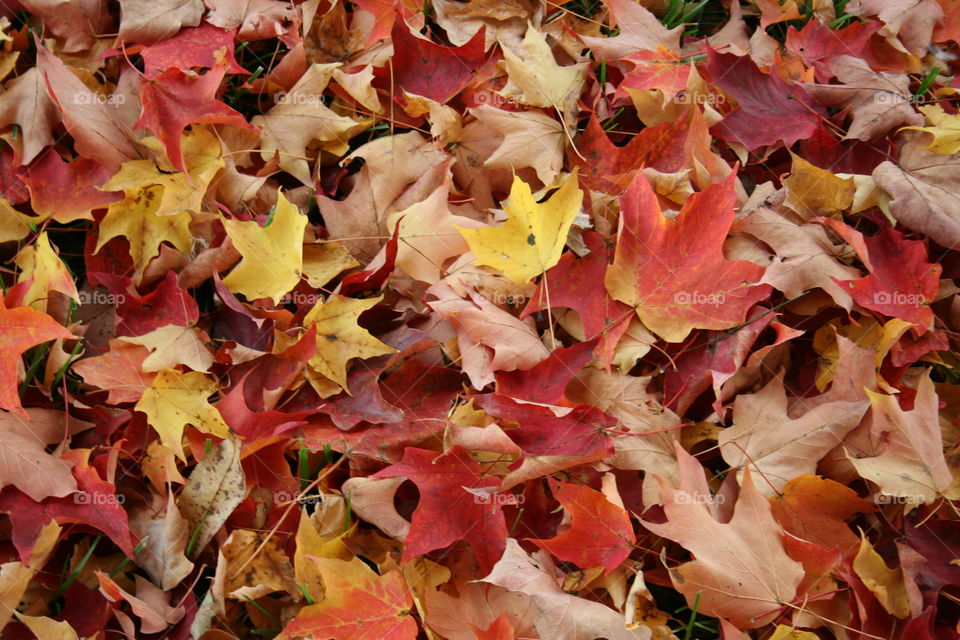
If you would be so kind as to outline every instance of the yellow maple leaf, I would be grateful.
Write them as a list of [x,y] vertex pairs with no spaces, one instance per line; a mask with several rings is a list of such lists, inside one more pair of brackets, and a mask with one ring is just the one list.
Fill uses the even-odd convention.
[[785,205],[805,218],[816,216],[829,216],[851,207],[856,190],[856,185],[852,179],[843,179],[827,169],[822,169],[793,154],[791,173],[783,182],[787,190]]
[[947,114],[940,105],[929,105],[918,108],[924,114],[927,122],[930,126],[924,127],[912,126],[904,127],[900,130],[909,129],[923,131],[933,136],[933,141],[926,149],[940,154],[951,155],[960,151],[960,115]]
[[15,261],[21,270],[17,281],[19,283],[32,280],[24,297],[24,304],[42,312],[46,312],[47,299],[52,291],[56,291],[79,302],[79,295],[70,273],[51,245],[46,232],[42,232],[38,237],[34,245],[26,248],[19,253]]
[[567,66],[560,66],[557,62],[544,34],[529,24],[523,40],[518,48],[503,47],[504,65],[508,73],[509,81],[502,93],[507,96],[517,96],[523,103],[539,107],[553,107],[564,113],[569,112],[581,92],[586,75],[587,63],[581,62]]
[[231,292],[243,294],[248,300],[271,298],[276,305],[284,295],[296,286],[302,276],[303,258],[303,241],[307,218],[278,191],[278,198],[272,220],[263,228],[255,221],[223,220],[226,231],[243,258],[222,282]]
[[478,263],[498,268],[510,279],[519,283],[525,283],[558,263],[570,228],[581,207],[583,197],[575,173],[568,176],[559,189],[545,202],[537,203],[533,198],[530,187],[519,178],[515,176],[510,194],[503,207],[509,217],[504,224],[493,228],[471,229],[456,227],[466,240]]
[[853,568],[864,584],[874,595],[887,612],[901,619],[907,618],[911,614],[909,598],[903,575],[900,569],[890,569],[866,538],[862,536],[860,548],[853,562]]
[[202,432],[221,438],[228,437],[229,429],[216,408],[206,400],[220,387],[203,373],[193,372],[182,373],[174,369],[167,369],[160,372],[135,406],[135,410],[145,413],[149,424],[157,431],[163,444],[171,448],[180,459],[186,460],[182,445],[183,430],[189,423]]
[[184,210],[199,211],[208,186],[215,175],[224,165],[220,143],[213,134],[202,128],[196,128],[182,136],[182,146],[187,173],[176,171],[167,162],[162,143],[155,137],[146,138],[142,141],[145,146],[155,150],[162,161],[140,160],[126,162],[121,167],[101,189],[109,191],[118,190],[129,192],[152,186],[164,186],[156,215],[164,216],[177,213]]
[[[120,236],[128,239],[137,280],[138,282],[146,266],[159,252],[160,245],[166,241],[182,252],[188,252],[192,245],[192,235],[189,229],[193,211],[198,211],[210,181],[223,164],[220,154],[220,144],[216,137],[202,127],[196,127],[182,137],[182,147],[188,174],[163,170],[150,160],[139,160],[123,163],[120,169],[101,189],[108,191],[123,190],[125,198],[111,204],[100,226],[96,253],[112,238]],[[161,144],[153,137],[142,141],[148,148]]]
[[318,243],[303,245],[303,263],[301,269],[310,286],[316,288],[322,287],[340,273],[346,270],[361,265],[353,257],[344,243],[337,241],[329,241]]
[[333,295],[326,302],[320,301],[308,312],[304,319],[304,326],[316,325],[317,350],[308,362],[309,367],[325,378],[335,383],[349,393],[347,386],[346,368],[349,361],[355,358],[368,358],[396,352],[396,350],[372,336],[368,331],[358,325],[357,320],[360,314],[374,306],[382,300],[382,296],[364,300],[354,299]]
[[4,199],[0,199],[0,243],[23,240],[31,231],[30,223],[36,224],[43,221],[42,217],[33,218],[14,209],[8,201]]

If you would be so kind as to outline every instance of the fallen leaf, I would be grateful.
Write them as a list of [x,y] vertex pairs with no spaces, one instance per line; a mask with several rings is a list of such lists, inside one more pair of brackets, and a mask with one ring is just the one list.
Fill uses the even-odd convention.
[[515,176],[509,197],[503,204],[508,217],[506,222],[496,227],[484,229],[468,229],[458,227],[476,257],[478,263],[498,268],[510,279],[523,284],[557,264],[567,239],[567,235],[582,202],[582,192],[578,189],[575,174],[566,178],[560,188],[542,203],[536,202],[528,185]]
[[240,445],[234,437],[228,437],[215,446],[194,468],[177,502],[183,516],[189,524],[192,544],[188,545],[188,558],[194,558],[202,552],[233,511],[242,501],[246,494],[245,478],[240,465]]

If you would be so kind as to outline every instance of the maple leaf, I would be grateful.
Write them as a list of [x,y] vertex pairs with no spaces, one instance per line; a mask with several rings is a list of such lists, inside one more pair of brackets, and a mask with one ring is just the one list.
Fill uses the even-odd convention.
[[78,491],[78,486],[70,471],[72,464],[60,457],[46,452],[45,446],[58,443],[64,438],[64,421],[54,412],[38,409],[31,410],[0,414],[0,421],[3,425],[4,436],[0,447],[0,488],[13,484],[35,501],[39,502],[49,497],[62,497]]
[[442,104],[456,96],[473,77],[475,69],[482,65],[485,55],[485,36],[482,27],[470,41],[457,48],[444,47],[413,34],[403,20],[396,20],[390,33],[394,52],[388,74],[384,74],[398,97],[402,95],[401,90],[407,93],[424,97]]
[[411,520],[410,529],[405,540],[402,562],[408,562],[421,555],[446,547],[461,539],[469,543],[483,570],[488,572],[502,555],[507,534],[503,511],[490,495],[479,490],[500,486],[500,482],[497,478],[484,474],[481,466],[472,460],[463,448],[456,446],[442,455],[437,452],[408,447],[400,461],[372,475],[371,478],[385,478],[404,477],[416,484],[421,497]]
[[[666,640],[679,613],[666,590],[659,609],[646,584],[671,585],[643,554],[665,552],[674,589],[727,640],[765,629],[774,640],[814,640],[816,635],[949,638],[954,528],[944,515],[960,493],[953,469],[959,402],[950,337],[960,321],[952,247],[960,245],[959,135],[950,70],[960,11],[950,0],[722,3],[607,0],[544,9],[530,0],[432,0],[426,14],[414,1],[292,2],[281,0],[121,0],[111,12],[95,1],[21,0],[37,39],[18,20],[0,21],[0,129],[0,237],[7,265],[0,315],[0,510],[11,556],[0,567],[0,635],[76,640],[100,634],[306,638]],[[218,570],[202,602],[189,593],[203,563]],[[77,571],[43,599],[63,561]],[[645,518],[648,537],[638,549],[631,514]],[[690,450],[712,455],[709,475]],[[890,526],[861,529],[881,512]]]
[[531,599],[536,629],[540,637],[561,640],[591,640],[599,636],[611,640],[651,640],[651,630],[645,626],[627,630],[622,614],[600,603],[566,593],[557,583],[551,572],[552,567],[527,555],[514,538],[506,540],[504,555],[483,581],[527,596]]
[[926,262],[926,251],[923,242],[907,240],[901,232],[886,228],[878,236],[866,237],[844,224],[831,219],[820,219],[847,241],[870,271],[870,275],[856,280],[834,281],[848,292],[857,303],[866,308],[913,323],[921,333],[928,328],[933,317],[933,313],[929,306],[937,295],[939,278],[942,268],[938,265]]
[[130,606],[131,610],[140,620],[140,629],[142,633],[151,634],[165,631],[169,626],[178,622],[183,618],[186,612],[183,606],[172,606],[167,601],[171,595],[164,592],[141,576],[136,576],[135,580],[136,588],[136,596],[130,593],[119,586],[106,573],[94,570],[94,574],[99,582],[101,592],[113,602],[126,601]]
[[176,34],[183,26],[194,27],[199,24],[205,8],[200,0],[160,0],[156,2],[149,0],[121,0],[121,9],[119,39],[126,42],[151,42],[163,40]]
[[864,59],[846,55],[835,58],[830,64],[830,68],[842,84],[838,85],[825,85],[809,84],[805,85],[812,95],[827,106],[848,108],[853,119],[845,138],[869,140],[897,126],[922,124],[922,118],[911,105],[912,94],[909,88],[909,79],[906,75],[875,72]]
[[398,236],[402,241],[398,243],[395,264],[411,277],[432,285],[440,280],[444,265],[450,258],[457,257],[466,252],[468,245],[456,228],[481,228],[481,224],[475,220],[453,214],[448,206],[449,184],[444,184],[422,201],[388,215],[385,224],[398,230]]
[[804,573],[801,565],[789,557],[783,547],[781,530],[771,514],[770,503],[756,490],[749,472],[744,475],[739,495],[729,522],[721,523],[714,519],[707,505],[694,499],[687,491],[672,488],[661,482],[666,522],[659,524],[642,521],[643,525],[652,532],[681,544],[695,556],[694,560],[669,570],[675,588],[685,595],[690,606],[697,598],[703,613],[727,619],[740,628],[757,628],[773,620],[782,606],[793,598]]
[[0,369],[0,408],[14,413],[22,417],[28,417],[22,407],[18,390],[18,363],[22,354],[31,348],[50,340],[73,337],[71,332],[53,320],[50,316],[27,307],[8,308],[0,295],[0,361],[3,365]]
[[188,326],[199,321],[199,310],[196,300],[177,285],[177,274],[170,270],[153,291],[143,296],[137,295],[126,296],[115,308],[117,316],[117,329],[119,334],[130,335],[142,335],[166,325]]
[[471,291],[469,301],[463,299],[443,281],[433,286],[427,291],[440,299],[429,303],[432,309],[458,329],[457,344],[462,360],[461,368],[470,379],[473,386],[479,389],[494,381],[496,371],[527,370],[549,356],[549,352],[535,331],[514,316],[498,307],[482,296]]
[[244,259],[223,280],[224,285],[233,292],[243,294],[250,301],[261,298],[271,298],[275,304],[300,281],[303,263],[303,237],[308,219],[278,190],[277,201],[268,225],[262,227],[255,221],[223,220],[223,226]]
[[770,498],[773,516],[788,533],[817,544],[826,549],[837,547],[843,554],[850,554],[857,546],[857,537],[844,521],[859,513],[872,513],[877,509],[868,501],[858,497],[853,490],[833,480],[812,475],[802,475],[792,479],[782,487],[778,495]]
[[311,557],[322,577],[326,593],[323,601],[303,608],[278,637],[279,640],[360,640],[374,635],[385,640],[414,640],[418,635],[417,625],[409,612],[414,601],[400,571],[391,571],[379,576],[357,557],[349,561],[333,558]]
[[721,54],[708,47],[708,69],[715,84],[737,100],[739,108],[726,116],[720,123],[712,127],[711,132],[723,139],[740,143],[750,150],[782,141],[787,146],[810,136],[826,113],[800,85],[788,85],[775,71],[769,75],[762,73],[748,56],[739,57],[733,54]]
[[37,45],[37,68],[44,77],[50,94],[60,109],[63,125],[73,138],[77,151],[85,157],[98,161],[112,171],[119,167],[123,162],[138,159],[140,155],[128,126],[122,119],[114,105],[102,100],[99,93],[92,92],[61,60],[45,47]]
[[[196,128],[184,136],[182,147],[186,158],[185,173],[169,172],[148,160],[125,162],[104,186],[104,190],[123,190],[124,199],[110,204],[106,215],[100,223],[97,243],[92,252],[99,252],[110,239],[121,236],[127,239],[136,280],[140,280],[150,261],[159,253],[161,244],[167,242],[182,252],[189,251],[193,241],[189,226],[193,219],[190,211],[199,211],[203,195],[197,187],[205,189],[224,162],[220,157],[220,144],[212,134],[201,128]],[[143,144],[152,144],[148,138]]]
[[960,116],[947,114],[940,105],[928,105],[919,107],[929,125],[925,127],[904,127],[904,129],[913,129],[926,132],[933,136],[932,142],[926,149],[940,154],[951,155],[960,151]]
[[542,204],[535,201],[529,186],[518,177],[514,178],[509,197],[503,205],[508,217],[505,223],[494,228],[480,229],[458,228],[477,258],[477,263],[498,268],[509,278],[522,284],[557,264],[566,241],[568,232],[581,206],[583,194],[577,186],[576,176],[572,174],[566,178],[561,186]]
[[587,162],[574,160],[574,154],[568,153],[569,162],[579,165],[578,174],[583,184],[589,188],[619,195],[624,190],[618,184],[623,180],[625,188],[634,173],[641,165],[667,172],[680,170],[684,165],[686,140],[692,123],[691,118],[684,116],[672,121],[644,128],[624,146],[616,146],[610,140],[593,113],[587,125],[577,141],[578,151]]
[[887,160],[878,165],[873,171],[872,176],[876,184],[891,196],[889,210],[895,219],[909,229],[923,233],[942,246],[949,247],[960,241],[960,205],[957,197],[960,192],[956,178],[957,162],[922,148],[920,140],[924,133],[905,133],[895,162]]
[[[781,377],[776,377],[757,393],[738,395],[734,404],[733,425],[720,433],[718,440],[723,457],[733,467],[752,467],[767,480],[760,488],[761,493],[769,494],[780,489],[792,478],[816,472],[816,462],[837,446],[849,432],[858,425],[867,408],[867,401],[838,401],[821,404],[799,417],[791,418],[787,415],[787,398]],[[767,428],[771,424],[778,424],[776,429]]]
[[642,4],[632,2],[628,0],[605,0],[611,19],[611,27],[617,27],[617,34],[610,37],[581,36],[582,41],[590,47],[597,59],[611,61],[623,58],[637,51],[654,51],[661,45],[671,51],[679,51],[680,45],[681,25],[668,30],[649,9]]
[[369,121],[360,121],[338,114],[325,105],[320,97],[339,64],[313,64],[299,79],[294,86],[279,99],[270,111],[251,120],[252,125],[259,127],[263,130],[262,155],[265,160],[274,155],[275,150],[281,152],[279,166],[308,186],[313,184],[306,158],[308,146],[315,142],[328,151],[342,156],[349,148],[348,140],[368,127]]
[[97,469],[89,463],[90,448],[64,451],[63,458],[69,463],[79,491],[68,497],[49,497],[40,502],[36,502],[24,492],[8,488],[0,494],[0,510],[8,514],[13,525],[14,533],[12,540],[23,558],[37,542],[44,526],[52,519],[61,524],[76,523],[88,526],[105,534],[129,557],[133,556],[134,541],[129,530],[127,513],[122,506],[125,496],[117,493],[116,486],[101,477]]
[[174,369],[182,364],[195,371],[206,372],[213,363],[213,357],[203,342],[205,335],[194,328],[171,325],[166,325],[141,336],[120,338],[125,342],[146,347],[150,352],[140,365],[142,372],[153,373],[168,369]]
[[678,215],[671,220],[663,216],[652,188],[642,173],[638,173],[621,200],[622,208],[614,262],[607,270],[604,282],[612,298],[634,307],[637,315],[646,327],[669,342],[681,342],[694,328],[727,329],[743,321],[750,306],[768,296],[770,289],[768,285],[754,285],[762,278],[763,268],[750,262],[725,259],[722,252],[722,243],[734,219],[733,172],[723,181],[689,197]]
[[674,357],[675,369],[666,372],[664,380],[664,396],[669,407],[683,416],[695,400],[712,385],[717,402],[713,405],[717,407],[722,396],[722,385],[737,374],[758,338],[774,318],[757,305],[748,312],[749,322],[730,336],[710,337],[703,332],[693,334],[683,343],[679,345],[679,355]]
[[78,157],[69,162],[64,162],[60,155],[52,151],[42,155],[32,165],[24,180],[30,190],[32,207],[39,216],[48,217],[65,224],[80,219],[92,219],[91,210],[107,206],[121,199],[121,194],[99,189],[110,177],[107,168],[87,158]]
[[144,73],[147,78],[152,78],[171,68],[184,70],[192,68],[202,68],[213,69],[223,62],[226,67],[226,73],[244,74],[248,73],[235,59],[234,33],[220,29],[204,21],[199,26],[183,29],[173,37],[165,39],[143,48],[141,55],[144,62]]
[[316,326],[317,351],[308,361],[309,366],[321,376],[348,392],[346,370],[348,362],[355,358],[368,358],[393,353],[395,350],[374,337],[356,322],[360,314],[370,309],[379,303],[383,297],[359,300],[333,295],[325,301],[318,301],[304,318],[304,324],[309,327]]
[[508,489],[524,481],[578,465],[596,461],[610,456],[614,453],[612,442],[604,430],[615,426],[615,421],[596,408],[588,405],[579,405],[568,411],[561,411],[559,416],[546,406],[523,404],[506,397],[492,394],[474,397],[474,403],[489,414],[516,423],[516,428],[507,427],[505,431],[509,438],[522,450],[523,454],[510,468],[511,473],[503,479],[503,488]]
[[171,68],[145,82],[140,90],[141,115],[134,128],[146,128],[154,132],[163,143],[169,160],[178,171],[188,173],[181,147],[181,136],[186,126],[193,123],[227,124],[246,129],[255,130],[241,114],[216,99],[215,95],[226,72],[226,63],[224,62],[202,75],[189,74],[178,68]]
[[949,489],[954,479],[946,465],[939,428],[937,397],[933,384],[927,375],[922,375],[917,388],[914,408],[910,411],[903,411],[896,397],[867,390],[870,402],[870,411],[865,425],[869,436],[862,444],[855,441],[847,444],[847,456],[860,475],[877,484],[885,495],[895,496],[913,504],[933,502],[941,494]]
[[608,265],[608,247],[601,236],[593,232],[583,233],[584,244],[591,251],[587,256],[579,258],[571,252],[563,255],[556,266],[547,271],[544,278],[521,313],[521,319],[537,311],[548,308],[566,307],[577,311],[581,322],[584,338],[590,340],[599,336],[598,354],[602,354],[602,363],[609,369],[614,350],[619,340],[627,329],[633,313],[630,307],[611,298],[605,288],[594,287],[584,291],[581,284],[585,282],[598,282],[603,278]]
[[517,97],[521,102],[533,106],[554,108],[562,114],[571,113],[582,90],[588,63],[578,62],[572,65],[562,66],[558,64],[543,34],[530,24],[519,47],[514,48],[507,46],[503,47],[504,65],[508,75],[509,81],[502,91],[503,95]]
[[638,90],[659,89],[663,94],[664,100],[672,100],[680,92],[686,89],[691,69],[689,65],[683,64],[677,54],[666,48],[663,44],[659,44],[655,51],[642,51],[628,56],[624,59],[634,64],[634,68],[625,74],[617,89],[618,94],[629,95],[628,89]]
[[849,280],[861,274],[856,269],[841,262],[838,256],[839,252],[821,226],[814,224],[800,224],[789,216],[767,207],[758,207],[753,213],[737,221],[732,228],[747,233],[760,240],[775,253],[761,280],[792,298],[812,289],[819,288],[828,293],[836,304],[846,309],[853,308],[853,299],[845,288],[837,284],[837,280]]
[[82,359],[72,365],[72,370],[81,375],[86,383],[109,391],[107,402],[113,404],[138,401],[155,378],[155,374],[142,371],[142,364],[150,353],[145,347],[111,339],[109,343],[109,351],[99,356]]
[[933,29],[944,17],[943,9],[936,0],[911,0],[905,3],[888,0],[854,0],[845,10],[852,15],[863,17],[875,16],[884,24],[878,34],[884,37],[889,45],[895,49],[917,56],[922,56],[927,45],[931,41]]
[[51,245],[47,232],[42,232],[36,239],[33,245],[25,248],[17,255],[16,263],[22,271],[17,281],[29,285],[23,295],[23,302],[39,311],[46,311],[51,293],[56,291],[78,302],[79,297],[74,280],[67,268]]
[[160,435],[162,443],[170,447],[182,460],[186,460],[181,443],[184,427],[189,424],[201,431],[222,438],[227,437],[228,428],[216,408],[209,404],[207,398],[219,388],[216,382],[206,377],[203,373],[193,372],[182,373],[173,369],[167,369],[158,373],[135,406],[135,410],[145,413],[149,423]]
[[542,113],[535,111],[513,112],[498,109],[486,104],[471,109],[478,121],[504,137],[492,154],[483,161],[485,167],[509,169],[514,171],[526,167],[533,167],[538,179],[545,185],[552,185],[562,170],[563,162],[563,146],[565,139],[561,124],[556,120]]
[[785,43],[786,48],[814,66],[817,80],[821,82],[827,82],[833,77],[834,73],[830,66],[832,60],[841,55],[860,56],[870,37],[883,26],[876,23],[855,22],[839,30],[831,29],[818,20],[809,20],[799,32],[792,26],[788,27]]
[[571,523],[569,528],[550,539],[530,541],[562,560],[572,562],[583,568],[603,566],[608,575],[630,555],[635,538],[628,514],[622,507],[611,502],[601,493],[588,487],[551,480],[550,485],[554,496],[571,515]]
[[23,74],[9,82],[0,98],[0,126],[6,126],[15,123],[23,130],[23,143],[21,163],[28,164],[36,158],[45,147],[54,143],[51,130],[59,121],[58,109],[47,91],[44,77],[37,67],[33,67]]

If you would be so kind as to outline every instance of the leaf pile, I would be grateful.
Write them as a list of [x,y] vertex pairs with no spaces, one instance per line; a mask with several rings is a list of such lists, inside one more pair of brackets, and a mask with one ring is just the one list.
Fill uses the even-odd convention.
[[815,0],[684,2],[678,0],[470,1],[19,0],[0,16],[0,257],[3,261],[0,330],[0,625],[4,639],[153,638],[665,640],[669,638],[940,639],[960,632],[960,362],[958,358],[960,245],[960,4],[950,0]]

